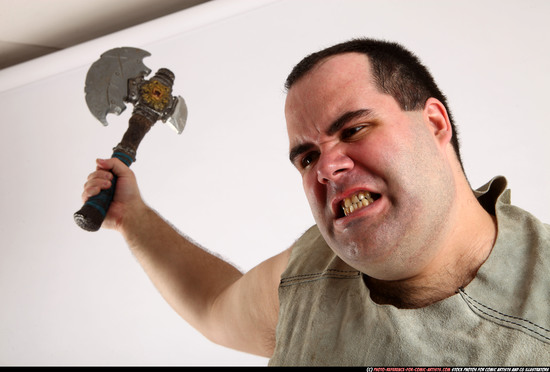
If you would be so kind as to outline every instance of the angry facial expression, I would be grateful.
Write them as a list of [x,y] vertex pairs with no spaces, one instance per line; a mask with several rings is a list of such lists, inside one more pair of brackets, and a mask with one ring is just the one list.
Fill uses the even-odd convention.
[[398,280],[420,275],[439,253],[436,248],[445,231],[445,222],[451,210],[454,190],[453,181],[446,154],[448,141],[441,139],[441,127],[433,124],[427,104],[423,110],[403,111],[392,96],[380,92],[373,82],[368,57],[355,53],[348,53],[327,58],[295,83],[289,90],[285,110],[290,146],[290,160],[301,173],[305,192],[317,225],[330,247],[349,265],[375,278],[385,280]]

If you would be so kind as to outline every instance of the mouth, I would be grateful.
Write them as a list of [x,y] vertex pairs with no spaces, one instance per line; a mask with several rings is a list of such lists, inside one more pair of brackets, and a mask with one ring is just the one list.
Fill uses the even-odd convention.
[[340,204],[340,213],[339,218],[346,217],[362,209],[367,207],[373,203],[380,198],[380,194],[373,193],[363,190],[345,198]]

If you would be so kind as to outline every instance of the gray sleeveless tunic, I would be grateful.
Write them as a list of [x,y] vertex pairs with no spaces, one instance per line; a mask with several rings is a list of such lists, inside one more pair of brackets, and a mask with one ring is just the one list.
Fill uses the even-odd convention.
[[530,214],[510,204],[510,191],[506,189],[506,179],[497,177],[476,192],[479,201],[489,212],[497,217],[498,235],[493,251],[470,284],[455,295],[429,306],[418,309],[399,309],[390,305],[379,305],[370,300],[369,291],[362,279],[362,274],[339,259],[327,245],[315,225],[295,243],[287,269],[283,273],[279,288],[280,310],[276,334],[276,348],[269,365],[392,366],[459,366],[550,365],[550,226],[542,223]]

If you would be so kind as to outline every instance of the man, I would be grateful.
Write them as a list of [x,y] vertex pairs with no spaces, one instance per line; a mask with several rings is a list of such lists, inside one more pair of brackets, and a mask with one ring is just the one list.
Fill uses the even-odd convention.
[[550,228],[517,208],[510,206],[504,178],[496,178],[481,191],[473,192],[463,172],[456,133],[446,102],[430,75],[414,55],[396,44],[366,39],[340,44],[305,58],[290,74],[285,112],[290,145],[290,160],[302,175],[304,189],[316,222],[293,246],[244,274],[179,234],[141,200],[133,172],[116,159],[98,160],[98,170],[90,175],[83,194],[84,200],[110,185],[111,171],[119,177],[116,194],[103,227],[119,230],[158,289],[178,313],[213,342],[270,358],[273,365],[458,365],[548,364],[550,360],[550,324],[548,280]]

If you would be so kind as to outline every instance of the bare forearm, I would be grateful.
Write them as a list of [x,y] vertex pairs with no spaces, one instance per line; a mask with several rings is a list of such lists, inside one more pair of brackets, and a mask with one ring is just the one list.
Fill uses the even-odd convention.
[[[278,278],[271,275],[261,275],[264,271],[252,270],[253,275],[243,275],[235,268],[221,259],[207,252],[182,235],[143,202],[137,184],[134,173],[117,158],[110,159],[97,159],[97,169],[89,175],[82,194],[83,201],[98,193],[100,189],[110,188],[114,173],[118,178],[115,194],[102,228],[114,229],[122,233],[134,254],[152,281],[166,300],[187,322],[213,341],[227,346],[247,350],[257,351],[256,340],[252,335],[254,330],[261,329],[261,334],[270,333],[274,334],[275,325],[273,321],[265,323],[265,319],[275,319],[278,308],[278,301],[271,299],[277,296]],[[235,340],[235,335],[242,335],[243,340]],[[268,312],[266,316],[251,316]],[[269,290],[254,290],[254,288],[268,288]]]
[[139,212],[135,212],[135,218],[131,218],[124,222],[121,231],[133,252],[154,284],[167,301],[184,319],[201,332],[208,336],[211,325],[209,316],[214,299],[226,288],[239,279],[243,275],[238,270],[226,262],[202,249],[174,229],[155,212],[146,206],[139,206]]

